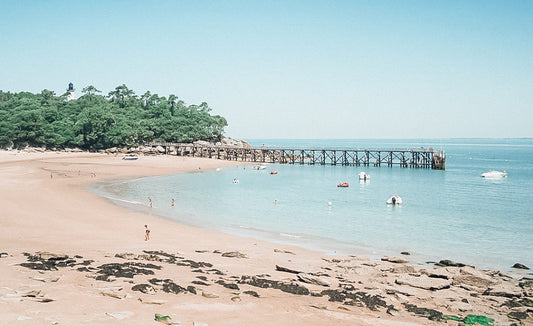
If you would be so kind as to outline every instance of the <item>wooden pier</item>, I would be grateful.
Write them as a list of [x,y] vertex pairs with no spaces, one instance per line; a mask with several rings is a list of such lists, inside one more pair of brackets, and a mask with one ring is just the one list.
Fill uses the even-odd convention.
[[427,168],[439,170],[445,170],[445,151],[435,151],[431,148],[407,149],[334,149],[313,148],[303,149],[262,147],[258,148],[238,148],[230,146],[217,145],[174,143],[152,143],[151,146],[161,147],[163,153],[171,155],[212,158],[247,162],[293,164],[328,165],[357,166],[398,166],[408,168]]

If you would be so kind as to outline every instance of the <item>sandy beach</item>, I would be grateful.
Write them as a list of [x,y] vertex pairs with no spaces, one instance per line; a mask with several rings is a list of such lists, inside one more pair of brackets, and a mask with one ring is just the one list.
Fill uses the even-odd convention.
[[[188,325],[417,325],[459,324],[469,320],[483,321],[490,325],[533,325],[532,275],[526,270],[507,275],[496,271],[482,271],[470,266],[409,265],[409,256],[385,257],[378,262],[362,257],[333,257],[295,247],[282,245],[195,228],[146,214],[126,210],[86,190],[87,185],[94,182],[206,170],[241,163],[210,159],[163,156],[140,156],[138,160],[123,160],[121,156],[81,152],[76,153],[0,151],[0,196],[3,200],[0,221],[0,325],[152,325],[165,324]],[[151,240],[145,241],[145,224],[149,225]]]

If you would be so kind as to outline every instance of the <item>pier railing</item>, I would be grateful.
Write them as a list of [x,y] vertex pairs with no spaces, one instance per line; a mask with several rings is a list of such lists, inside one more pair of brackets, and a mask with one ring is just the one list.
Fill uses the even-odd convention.
[[370,149],[314,148],[300,149],[275,147],[247,148],[241,148],[232,146],[182,143],[152,143],[151,146],[161,146],[165,154],[184,156],[214,158],[247,162],[268,163],[324,165],[382,166],[395,166],[417,168],[428,168],[440,170],[445,170],[445,151],[435,151],[431,148],[403,149]]

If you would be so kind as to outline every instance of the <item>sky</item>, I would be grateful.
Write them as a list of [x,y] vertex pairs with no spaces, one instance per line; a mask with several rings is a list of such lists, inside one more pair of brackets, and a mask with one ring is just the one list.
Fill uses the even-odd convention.
[[176,95],[187,104],[208,103],[213,113],[227,118],[226,136],[239,139],[284,138],[316,139],[403,138],[506,138],[533,137],[533,1],[461,1],[406,0],[402,1],[327,1],[315,0],[299,1],[207,0],[175,1],[114,1],[2,0],[0,4],[0,90],[14,92],[27,91],[36,93],[48,88],[61,96],[72,81],[79,97],[83,88],[91,84],[106,94],[123,83],[140,95],[148,90],[161,96]]

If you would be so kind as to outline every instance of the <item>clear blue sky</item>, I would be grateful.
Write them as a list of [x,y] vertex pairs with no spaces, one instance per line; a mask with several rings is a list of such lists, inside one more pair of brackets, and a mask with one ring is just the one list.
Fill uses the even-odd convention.
[[274,1],[200,1],[49,1],[1,0],[0,5],[0,90],[38,92],[47,88],[63,95],[69,82],[73,82],[79,93],[84,86],[93,85],[105,93],[124,83],[139,95],[149,90],[162,96],[175,94],[188,104],[208,103],[214,113],[227,117],[226,135],[235,138],[425,138],[471,137],[533,137],[533,1]]

